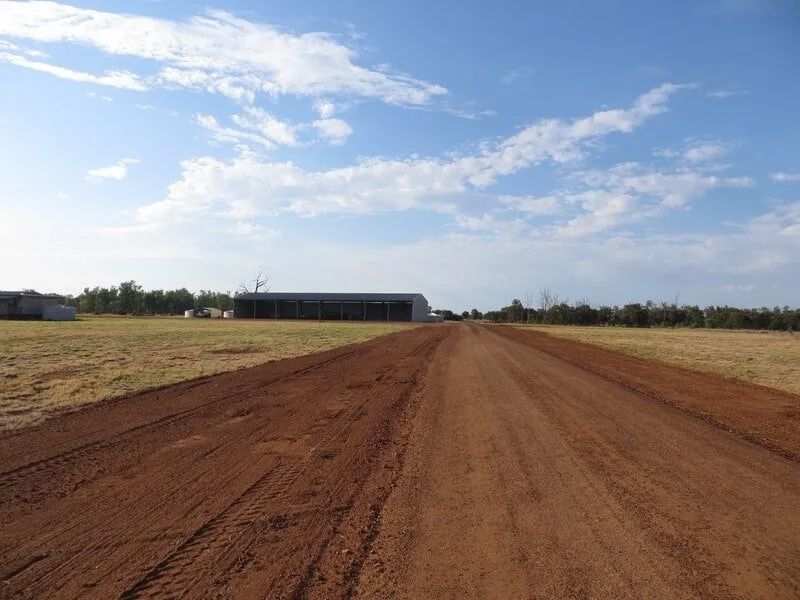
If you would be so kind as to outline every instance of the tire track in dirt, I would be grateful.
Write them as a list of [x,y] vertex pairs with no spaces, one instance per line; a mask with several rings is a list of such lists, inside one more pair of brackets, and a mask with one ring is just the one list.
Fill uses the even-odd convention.
[[[153,595],[171,597],[181,597],[185,595],[193,572],[193,567],[202,554],[234,545],[231,539],[244,534],[243,529],[257,518],[270,514],[269,510],[275,502],[287,497],[289,488],[333,442],[343,434],[364,409],[364,403],[359,403],[335,421],[343,421],[340,427],[331,433],[310,450],[306,460],[293,463],[287,468],[268,472],[247,489],[219,514],[202,525],[173,553],[133,585],[122,593],[121,597],[126,600]],[[310,580],[309,574],[313,573],[317,561],[311,561],[293,597],[302,597]],[[408,359],[420,355],[437,342],[431,337],[408,353]],[[400,368],[388,368],[375,377],[376,382],[388,381]],[[318,421],[310,433],[312,437],[319,433],[327,423]],[[280,521],[286,515],[274,515],[271,519]]]
[[[697,372],[659,362],[636,358],[581,342],[551,337],[540,331],[503,326],[490,328],[496,333],[527,345],[649,399],[661,402],[770,451],[789,460],[800,463],[800,398],[786,392],[725,378],[719,375]],[[765,405],[770,407],[770,411],[763,410]]]
[[[797,464],[709,423],[557,357],[560,347],[539,350],[538,340],[506,335],[505,328],[461,326],[447,342],[441,363],[433,365],[426,384],[429,400],[416,415],[404,468],[381,513],[372,558],[365,563],[356,589],[358,598],[737,598],[800,598],[800,470]],[[637,384],[660,389],[664,397],[680,404],[687,386],[707,394],[693,401],[717,408],[720,399],[752,392],[751,405],[761,402],[760,424],[769,420],[784,400],[763,391],[693,373],[689,382],[684,371],[654,364],[643,370],[637,360],[627,363]],[[616,373],[625,376],[626,357],[613,357]],[[677,394],[670,381],[682,377]]]
[[[334,537],[336,525],[355,504],[365,477],[375,477],[374,464],[382,459],[385,440],[394,438],[394,418],[404,411],[420,371],[427,369],[428,359],[446,333],[448,328],[420,328],[363,344],[329,360],[297,359],[302,366],[276,377],[270,373],[291,368],[291,361],[228,374],[211,380],[225,383],[219,390],[207,385],[196,388],[199,402],[181,425],[141,429],[94,452],[107,470],[96,475],[81,459],[63,465],[80,482],[83,467],[91,477],[58,501],[48,491],[53,485],[46,471],[34,472],[10,484],[2,505],[3,513],[25,501],[26,495],[33,499],[33,508],[8,521],[9,540],[0,542],[0,573],[5,573],[4,591],[17,590],[24,598],[46,593],[48,597],[171,596],[203,596],[212,588],[244,597],[264,594],[257,590],[272,589],[276,597],[289,597],[309,573],[297,565],[312,565]],[[25,444],[48,443],[40,426],[12,438]],[[227,391],[239,381],[248,386],[233,403]],[[120,401],[110,408],[109,420],[127,407]],[[208,411],[201,408],[217,400],[225,409]],[[48,549],[47,555],[35,561],[39,548]],[[152,394],[155,409],[163,394]],[[94,508],[82,516],[74,513],[90,506]],[[30,527],[39,531],[30,536],[25,533]],[[230,417],[246,409],[249,415]],[[87,410],[84,416],[96,416],[96,411]]]
[[[348,350],[330,359],[326,359],[301,369],[292,371],[287,375],[277,378],[270,378],[265,381],[265,386],[281,381],[291,380],[324,367],[336,361],[354,358],[366,351],[361,347],[354,350]],[[76,520],[72,526],[55,530],[52,537],[41,540],[34,550],[40,550],[46,548],[49,544],[57,542],[57,538],[63,538],[80,533],[79,529],[86,529],[97,525],[92,525],[90,517],[88,524],[84,519]],[[146,514],[140,515],[140,519],[146,520],[154,515],[158,515],[159,511],[178,496],[186,485],[181,483],[158,504],[149,508]],[[104,515],[104,519],[113,519],[125,514],[126,510],[136,503],[137,499],[135,497],[112,507],[108,513]],[[93,552],[93,547],[88,547],[82,552],[75,554],[71,560],[64,563],[60,566],[60,571],[68,571],[71,562],[80,562],[82,554]],[[97,544],[94,548],[113,547],[113,537]],[[210,469],[200,473],[195,480],[199,481],[212,474]],[[231,446],[233,442],[241,441],[247,437],[247,432],[238,438],[227,443]],[[150,429],[143,428],[139,430],[139,436],[152,433]],[[118,443],[112,443],[107,446],[108,449],[117,449]],[[47,575],[52,579],[59,571],[53,571]],[[263,437],[252,441],[254,443],[264,442]],[[51,585],[58,585],[52,581]],[[104,458],[108,459],[107,452]],[[227,395],[224,399],[231,397]],[[206,402],[205,406],[211,403]]]
[[[185,591],[180,588],[191,580],[185,573],[173,577],[183,566],[189,573],[199,557],[207,552],[232,546],[231,523],[241,525],[240,534],[258,511],[253,509],[251,503],[256,500],[261,506],[282,498],[287,489],[303,472],[320,452],[363,412],[363,404],[355,406],[348,414],[341,409],[326,411],[328,414],[319,418],[312,429],[304,435],[313,438],[321,430],[343,420],[345,424],[340,431],[335,433],[317,450],[311,452],[304,465],[290,463],[285,469],[280,466],[257,481],[216,518],[201,526],[202,535],[197,536],[193,534],[174,556],[169,557],[156,571],[138,590],[140,592],[152,587],[154,582],[162,579],[166,582],[163,588],[157,588],[160,593],[183,595]],[[374,381],[379,382],[387,381],[397,369],[382,369]],[[409,356],[416,355],[433,340],[428,340],[411,352]],[[245,520],[237,519],[241,510],[245,510]],[[277,486],[278,493],[274,490],[268,492],[270,484]],[[212,541],[210,545],[200,543],[207,539]],[[256,495],[262,490],[266,490],[263,497]],[[290,515],[282,514],[276,518],[281,519]],[[227,540],[220,544],[220,539]],[[363,393],[370,389],[362,389]]]
[[[101,452],[118,445],[123,445],[128,437],[158,428],[171,425],[180,420],[190,418],[211,407],[221,403],[234,401],[247,397],[251,390],[245,390],[225,396],[217,396],[212,400],[179,412],[173,413],[115,434],[111,439],[101,440],[84,444],[59,453],[0,473],[0,488],[12,485],[30,472],[40,476],[46,469],[57,470],[65,469],[71,462],[86,460],[92,452]],[[358,348],[312,365],[262,383],[262,385],[270,385],[293,378],[324,367],[331,362],[347,359],[364,353],[366,349]],[[185,384],[187,392],[210,382],[209,378],[204,377],[202,381]]]
[[[383,442],[391,443],[397,450],[382,459],[384,469],[390,469],[388,482],[385,471],[378,476],[374,474],[359,487],[358,497],[367,509],[362,511],[360,520],[355,520],[356,526],[351,522],[350,529],[356,528],[359,541],[351,557],[342,562],[341,555],[331,548],[330,540],[322,546],[307,568],[292,596],[292,600],[305,600],[309,598],[327,599],[331,597],[352,598],[362,568],[370,552],[373,540],[377,534],[380,513],[399,475],[399,469],[405,456],[407,431],[406,427],[411,415],[415,413],[421,400],[420,382],[424,382],[430,362],[435,358],[442,340],[442,335],[428,339],[410,353],[409,358],[424,354],[426,361],[416,362],[410,369],[396,368],[390,369],[391,373],[406,372],[401,382],[413,382],[402,394],[402,402],[411,404],[409,410],[397,414],[391,421],[396,436],[390,438],[387,426],[382,436]],[[341,526],[346,516],[343,512],[337,520],[336,525],[341,537],[348,526]],[[339,578],[332,584],[324,576],[324,572],[336,574]],[[380,381],[390,379],[385,371],[376,379]],[[350,508],[355,505],[355,494],[348,501]],[[372,489],[365,491],[366,486]]]
[[[0,567],[2,596],[29,598],[260,597],[313,600],[335,598],[665,598],[800,598],[800,465],[668,404],[690,402],[693,410],[719,411],[730,397],[740,399],[757,423],[760,436],[788,449],[796,442],[777,419],[786,397],[655,364],[583,350],[499,328],[445,325],[418,328],[347,349],[212,377],[191,389],[183,385],[90,409],[0,439],[4,470],[19,468],[26,457],[57,460],[51,449],[73,450],[87,440],[106,445],[53,468],[35,469],[0,489]],[[147,428],[148,423],[191,410],[176,422]],[[588,356],[599,373],[583,368]]]

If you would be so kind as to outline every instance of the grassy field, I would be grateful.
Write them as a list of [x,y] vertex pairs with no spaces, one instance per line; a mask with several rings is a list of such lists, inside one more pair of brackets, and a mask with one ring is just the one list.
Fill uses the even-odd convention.
[[72,322],[0,321],[0,429],[14,428],[40,421],[52,413],[135,391],[266,362],[270,360],[309,353],[361,341],[405,328],[409,325],[390,323],[358,323],[225,320],[169,318],[84,317]]
[[539,326],[524,326],[543,331],[551,335],[586,342],[635,356],[655,359],[699,371],[719,373],[725,376],[783,390],[800,395],[800,335],[786,332],[770,332],[694,329],[638,329],[615,327]]

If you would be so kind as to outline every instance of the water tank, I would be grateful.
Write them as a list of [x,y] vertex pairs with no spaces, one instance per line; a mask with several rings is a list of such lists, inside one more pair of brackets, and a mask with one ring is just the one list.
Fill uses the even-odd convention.
[[234,318],[234,311],[232,310],[227,310],[223,312],[223,317],[226,318]]
[[75,320],[76,316],[76,309],[73,307],[69,307],[61,305],[49,305],[43,307],[43,312],[42,316],[43,320],[56,321]]
[[196,315],[194,315],[194,310],[186,310],[184,313],[184,317],[187,318],[192,318]]

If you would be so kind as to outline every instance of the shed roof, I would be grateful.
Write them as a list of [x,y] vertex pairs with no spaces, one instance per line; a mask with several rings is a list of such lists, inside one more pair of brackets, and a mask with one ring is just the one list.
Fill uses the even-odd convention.
[[0,299],[16,298],[24,296],[38,298],[54,298],[58,299],[65,297],[63,295],[55,294],[43,294],[33,291],[10,291],[0,290]]
[[251,300],[275,300],[326,301],[343,301],[392,302],[401,302],[405,301],[412,302],[418,298],[425,297],[420,293],[301,293],[279,292],[268,292],[266,293],[249,293],[236,296],[236,299]]

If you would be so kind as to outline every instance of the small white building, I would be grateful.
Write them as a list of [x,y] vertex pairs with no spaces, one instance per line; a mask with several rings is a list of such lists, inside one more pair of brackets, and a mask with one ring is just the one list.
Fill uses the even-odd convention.
[[77,311],[76,308],[60,305],[47,305],[43,307],[42,319],[48,321],[62,321],[75,320]]

